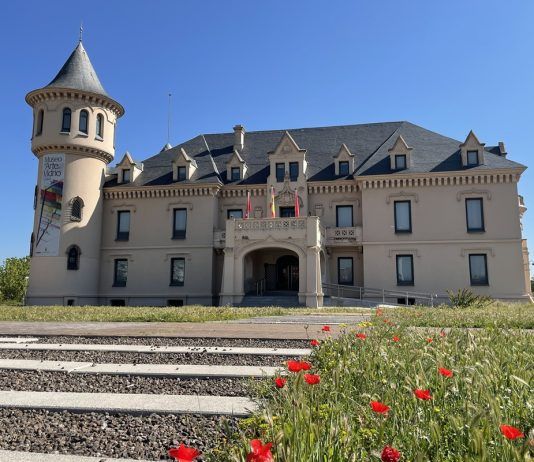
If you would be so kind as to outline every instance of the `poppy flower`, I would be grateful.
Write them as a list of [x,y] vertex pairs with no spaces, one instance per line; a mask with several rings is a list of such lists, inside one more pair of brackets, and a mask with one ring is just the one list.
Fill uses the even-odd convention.
[[367,336],[365,335],[367,334],[361,333],[357,333],[356,336],[358,339],[365,340]]
[[504,425],[500,425],[500,429],[502,434],[508,439],[510,440],[514,440],[518,438],[523,438],[524,434],[517,428],[512,426],[506,425],[502,424]]
[[415,389],[414,392],[415,396],[419,399],[424,400],[428,400],[432,399],[430,392],[430,390],[419,389]]
[[300,361],[300,369],[305,371],[310,370],[312,366],[311,363],[304,361]]
[[441,368],[438,368],[439,373],[443,376],[449,378],[453,377],[453,371],[449,370],[445,368],[439,367]]
[[246,462],[274,462],[274,460],[271,451],[272,443],[268,443],[264,445],[261,440],[255,439],[250,441],[251,448],[251,452],[247,455]]
[[289,360],[287,363],[289,372],[299,372],[302,370],[310,370],[311,368],[311,363],[304,361]]
[[432,343],[433,342],[433,338],[430,337],[426,339],[427,343]]
[[397,336],[393,336],[392,341],[395,342],[399,342],[400,340],[401,339]]
[[282,377],[278,377],[274,380],[277,388],[283,388],[285,385],[287,381],[288,380]]
[[398,450],[394,448],[389,446],[385,446],[382,451],[381,456],[381,458],[382,462],[397,462],[401,459],[401,454]]
[[177,448],[172,448],[168,450],[168,455],[175,460],[179,462],[191,462],[201,454],[197,449],[190,447],[185,446],[183,443]]
[[331,328],[330,330],[330,326],[326,325],[325,325],[322,327],[322,331],[325,332],[330,332]]
[[441,330],[443,331],[440,331],[439,335],[441,336],[439,337],[445,337],[446,335],[445,331]]
[[314,339],[310,341],[310,345],[313,347],[315,347],[319,346],[320,342],[318,340]]
[[304,374],[304,378],[307,383],[311,385],[315,385],[319,383],[320,381],[320,376],[315,374]]
[[376,308],[376,316],[382,316],[383,314],[383,310],[378,308],[377,310]]
[[380,414],[387,415],[389,410],[390,410],[390,407],[380,402],[376,401],[372,401],[371,400],[370,405],[373,411]]

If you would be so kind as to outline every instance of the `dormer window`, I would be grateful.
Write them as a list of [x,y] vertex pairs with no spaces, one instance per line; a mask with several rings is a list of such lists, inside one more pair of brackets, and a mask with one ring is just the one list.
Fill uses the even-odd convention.
[[231,179],[232,181],[236,181],[240,180],[241,174],[241,169],[238,167],[232,167],[231,170]]
[[395,170],[403,170],[407,168],[406,155],[402,154],[400,155],[395,155]]
[[485,159],[484,148],[485,144],[480,142],[476,136],[473,131],[470,131],[466,139],[463,143],[459,145],[461,157],[462,165],[464,167],[472,167],[485,164]]
[[89,114],[87,110],[83,110],[80,112],[79,121],[79,131],[82,133],[87,134],[88,132],[88,122]]
[[178,166],[177,169],[177,181],[185,181],[187,177],[187,170],[185,166]]
[[478,152],[479,151],[469,150],[471,151],[467,151],[467,166],[475,166],[479,165]]
[[289,169],[290,181],[297,181],[299,173],[299,163],[297,162],[290,162],[289,165]]
[[123,172],[123,183],[130,183],[131,181],[131,169],[123,169],[122,174]]
[[285,164],[283,163],[276,163],[276,181],[280,183],[284,181],[285,173]]
[[71,124],[71,109],[69,108],[64,108],[62,114],[62,126],[61,131],[66,133],[70,132]]
[[340,161],[339,164],[339,175],[341,176],[345,176],[349,175],[349,162],[347,161]]

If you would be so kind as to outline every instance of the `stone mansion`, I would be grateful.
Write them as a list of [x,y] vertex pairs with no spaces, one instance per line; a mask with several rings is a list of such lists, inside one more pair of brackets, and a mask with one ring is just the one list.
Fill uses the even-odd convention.
[[250,132],[238,124],[229,133],[201,134],[176,146],[165,145],[158,153],[142,161],[126,152],[114,168],[116,123],[125,109],[103,89],[81,41],[51,83],[27,94],[26,99],[34,114],[31,148],[39,163],[34,203],[35,214],[31,244],[31,268],[26,303],[32,305],[236,305],[261,302],[261,296],[273,296],[316,308],[336,297],[353,299],[368,296],[403,303],[413,303],[420,294],[429,294],[432,299],[446,297],[446,291],[467,288],[499,299],[530,300],[530,277],[526,242],[522,237],[521,218],[525,208],[516,186],[526,167],[509,159],[503,142],[495,146],[484,145],[471,130],[463,143],[407,122],[395,122]]

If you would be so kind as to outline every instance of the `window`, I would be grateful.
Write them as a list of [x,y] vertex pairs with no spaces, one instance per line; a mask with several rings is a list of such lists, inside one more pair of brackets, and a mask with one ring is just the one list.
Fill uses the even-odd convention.
[[280,207],[280,217],[284,218],[291,217],[295,217],[295,207]]
[[36,185],[34,189],[34,194],[33,209],[35,210],[37,206],[38,194],[39,189],[37,185]]
[[70,132],[71,124],[71,112],[70,108],[64,108],[62,114],[62,126],[61,131],[64,132]]
[[470,232],[485,232],[483,209],[483,198],[470,198],[466,200],[466,209],[467,231]]
[[343,285],[353,285],[353,257],[338,257],[338,284]]
[[96,118],[96,128],[95,133],[97,138],[102,139],[103,139],[104,120],[102,114],[98,114]]
[[110,301],[110,305],[113,307],[127,306],[124,299],[111,299]]
[[171,271],[170,286],[183,286],[185,277],[185,258],[171,258]]
[[282,182],[284,181],[285,173],[285,164],[283,163],[276,163],[276,178],[277,182]]
[[397,275],[397,285],[412,286],[414,285],[413,255],[397,255],[396,259]]
[[336,227],[353,227],[353,207],[350,205],[337,205],[336,208]]
[[118,211],[118,217],[117,230],[116,241],[129,241],[130,223],[130,211]]
[[479,164],[478,155],[478,151],[467,151],[467,166],[475,166]]
[[123,183],[130,183],[131,181],[131,169],[123,169],[122,172],[123,179]]
[[289,169],[290,181],[297,181],[299,173],[299,163],[297,162],[290,162],[289,165]]
[[187,215],[187,209],[173,209],[173,239],[185,239],[186,235]]
[[113,286],[118,287],[125,287],[127,282],[128,264],[128,259],[114,259],[114,279]]
[[187,176],[186,175],[186,167],[184,166],[178,166],[177,169],[177,180],[180,181],[185,181]]
[[232,167],[231,170],[231,180],[234,181],[240,180],[241,176],[240,169],[239,167]]
[[82,212],[83,202],[81,198],[77,197],[71,201],[71,212],[70,217],[71,221],[81,221],[82,217]]
[[395,169],[398,170],[402,170],[407,168],[406,155],[395,155]]
[[469,254],[470,285],[475,286],[488,285],[487,260],[487,254]]
[[79,268],[79,263],[80,251],[79,247],[78,247],[74,245],[68,249],[67,256],[67,270],[78,270]]
[[30,240],[30,247],[29,256],[32,257],[33,257],[34,244],[35,238],[34,233],[32,232]]
[[345,176],[349,175],[349,162],[347,161],[340,161],[339,164],[339,175],[341,176]]
[[87,110],[83,110],[80,112],[79,121],[79,131],[86,134],[88,133],[88,122],[89,114]]
[[172,307],[182,307],[184,303],[183,300],[179,299],[171,299],[167,300],[167,306]]
[[43,130],[44,112],[43,110],[39,110],[37,118],[36,125],[35,135],[37,136],[41,135]]
[[75,302],[75,300],[73,299],[67,299],[67,306],[74,306]]
[[395,233],[412,233],[411,208],[411,201],[395,201],[394,204]]
[[243,217],[243,213],[242,209],[231,209],[227,210],[227,218],[230,219],[242,219]]

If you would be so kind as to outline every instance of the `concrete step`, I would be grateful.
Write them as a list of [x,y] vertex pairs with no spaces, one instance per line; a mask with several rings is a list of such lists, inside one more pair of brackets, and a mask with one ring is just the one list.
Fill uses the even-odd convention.
[[33,392],[25,391],[0,391],[0,408],[35,409],[41,409],[57,411],[88,412],[126,413],[135,414],[148,414],[152,413],[165,414],[194,414],[246,416],[257,409],[256,404],[248,398],[240,397],[189,395],[122,394],[104,393]]
[[53,454],[48,454],[28,452],[18,451],[12,451],[0,450],[0,462],[152,462],[150,461],[135,459],[120,459],[100,457],[90,457],[75,455]]

